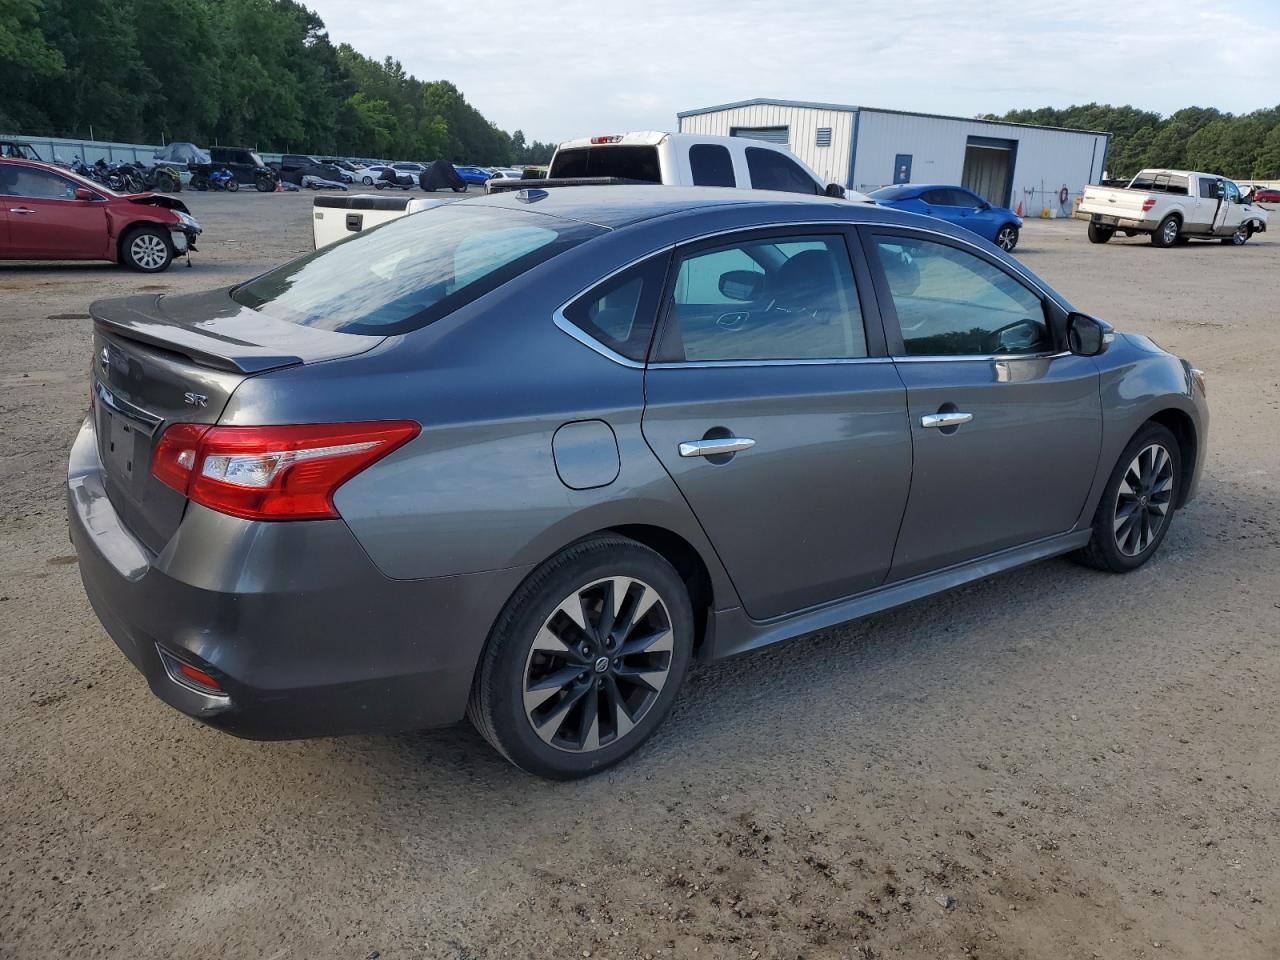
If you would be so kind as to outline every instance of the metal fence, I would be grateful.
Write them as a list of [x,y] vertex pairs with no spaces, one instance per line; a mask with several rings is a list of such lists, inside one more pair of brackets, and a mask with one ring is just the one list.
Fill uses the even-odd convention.
[[[77,156],[89,165],[101,158],[107,162],[144,162],[150,164],[155,153],[162,149],[162,145],[124,143],[86,139],[28,136],[0,131],[0,139],[9,139],[30,143],[44,161],[70,163]],[[281,155],[274,153],[261,153],[264,162],[278,162]]]

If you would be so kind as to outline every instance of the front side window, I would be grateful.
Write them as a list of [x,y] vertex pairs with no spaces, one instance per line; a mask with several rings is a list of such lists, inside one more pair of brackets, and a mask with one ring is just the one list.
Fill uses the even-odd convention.
[[607,280],[564,309],[565,319],[607,347],[632,360],[642,361],[646,358],[654,319],[666,274],[667,256],[660,256],[628,269]]
[[414,216],[400,218],[321,249],[271,271],[235,289],[232,296],[239,303],[282,320],[333,331],[377,335],[401,334],[435,321],[563,251],[606,231],[596,226],[515,210],[453,206]]
[[693,183],[700,186],[736,187],[736,183],[731,155],[726,147],[716,144],[695,144],[690,148],[689,157]]
[[745,151],[752,187],[756,189],[811,194],[817,194],[822,192],[815,180],[806,173],[797,163],[778,151],[755,147],[748,147]]
[[861,311],[844,238],[838,236],[757,239],[689,255],[678,266],[667,313],[670,329],[663,340],[664,359],[701,361],[837,359],[866,357],[867,349]]
[[0,166],[0,195],[41,199],[74,199],[76,186],[73,182],[48,171],[15,165]]
[[1041,298],[1008,273],[985,260],[959,248],[928,240],[895,236],[878,236],[874,244],[888,284],[907,356],[983,356],[997,354],[1033,354],[1051,352],[1054,345]]

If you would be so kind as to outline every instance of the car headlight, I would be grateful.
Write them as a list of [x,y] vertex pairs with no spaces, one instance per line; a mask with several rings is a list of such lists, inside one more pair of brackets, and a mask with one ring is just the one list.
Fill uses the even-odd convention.
[[182,225],[193,229],[197,231],[201,229],[197,221],[190,215],[182,211],[174,211]]

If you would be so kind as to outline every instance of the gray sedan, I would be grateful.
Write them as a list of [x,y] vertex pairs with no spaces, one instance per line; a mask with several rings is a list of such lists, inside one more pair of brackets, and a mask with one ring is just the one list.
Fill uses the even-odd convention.
[[572,778],[604,769],[638,748],[669,712],[690,662],[741,654],[1053,555],[1070,554],[1099,569],[1123,574],[1150,560],[1198,484],[1209,426],[1202,373],[1143,337],[1121,334],[1072,306],[1007,254],[939,220],[831,199],[713,189],[583,186],[476,197],[366,231],[232,288],[199,295],[138,297],[94,303],[93,404],[69,455],[68,516],[87,594],[107,631],[166,703],[240,737],[289,738],[448,724],[466,715],[511,762],[543,777]]

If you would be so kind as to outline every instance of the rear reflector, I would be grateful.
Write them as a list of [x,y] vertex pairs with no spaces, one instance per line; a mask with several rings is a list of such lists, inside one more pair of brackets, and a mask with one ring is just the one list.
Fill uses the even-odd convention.
[[418,435],[421,426],[414,421],[378,421],[353,423],[274,426],[209,426],[185,423],[173,424],[165,431],[153,454],[152,475],[195,502],[221,513],[253,520],[297,520],[339,517],[332,497],[343,483]]
[[1156,205],[1157,199],[1150,197],[1145,199],[1142,204],[1142,212],[1148,212]]
[[208,673],[186,663],[178,662],[177,667],[180,674],[196,685],[221,692],[220,684]]

